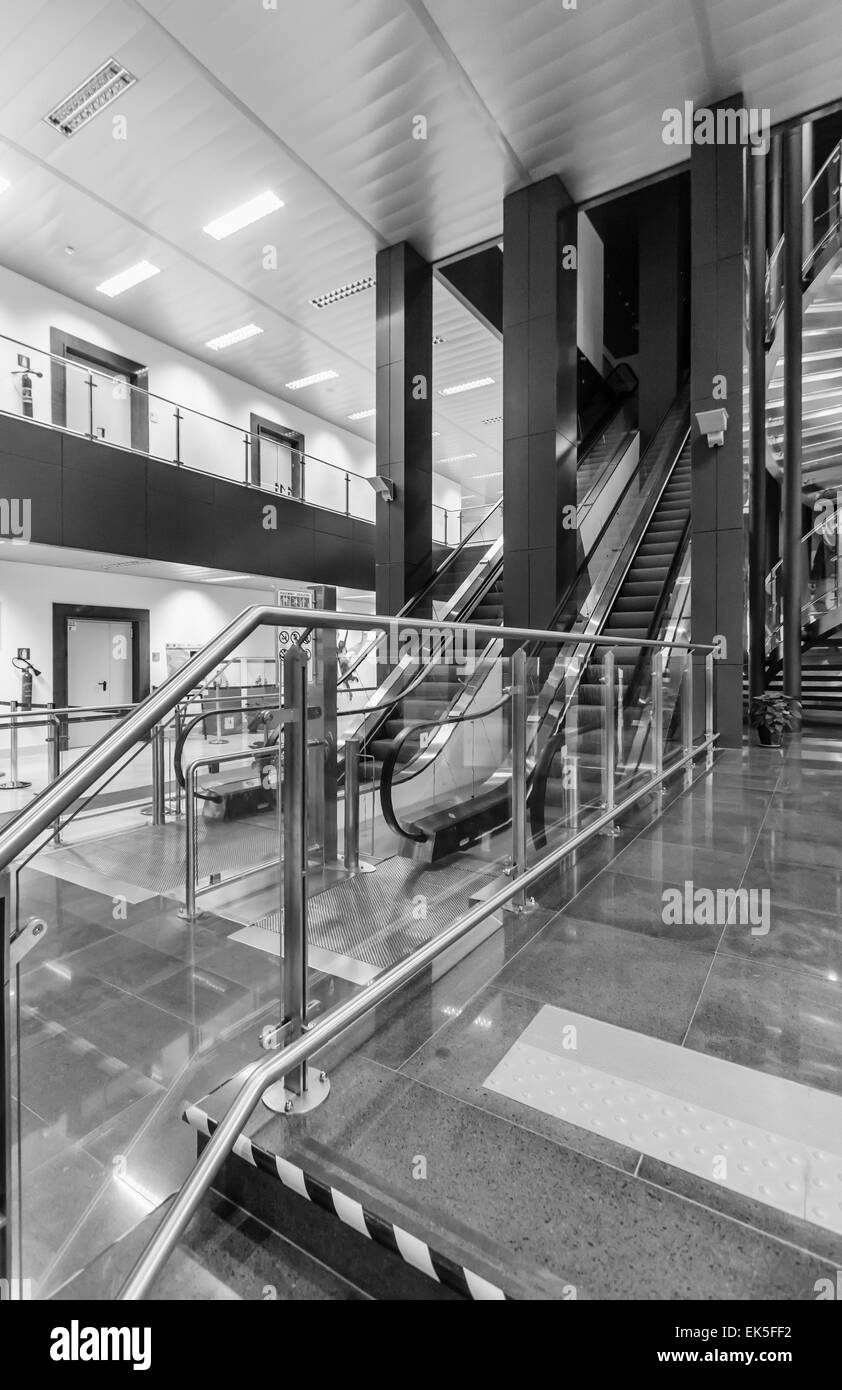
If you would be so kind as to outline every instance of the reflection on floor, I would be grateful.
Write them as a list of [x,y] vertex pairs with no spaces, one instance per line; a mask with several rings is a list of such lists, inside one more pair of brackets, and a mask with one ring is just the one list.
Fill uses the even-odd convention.
[[[655,801],[631,815],[618,839],[599,839],[541,885],[535,913],[511,917],[446,974],[436,971],[366,1020],[319,1060],[331,1071],[331,1100],[307,1117],[277,1118],[260,1107],[249,1124],[252,1137],[425,1240],[434,1232],[437,1251],[521,1298],[814,1298],[814,1283],[842,1261],[837,1189],[838,1166],[802,1154],[797,1197],[775,1204],[745,1177],[729,1183],[731,1166],[679,1161],[666,1143],[570,1117],[491,1081],[513,1048],[527,1046],[546,1009],[575,1025],[582,1018],[602,1024],[585,1065],[638,1086],[733,1120],[711,1076],[756,1076],[757,1093],[737,1118],[767,1135],[794,1136],[830,1160],[834,1150],[823,1124],[842,1094],[842,747],[827,735],[778,751],[722,753],[713,772],[659,813]],[[51,1292],[112,1242],[138,1227],[181,1181],[195,1160],[195,1136],[179,1119],[186,1105],[205,1097],[209,1114],[222,1113],[236,1074],[255,1060],[261,1027],[277,1021],[278,972],[273,958],[231,939],[244,919],[210,913],[192,926],[178,919],[172,901],[156,895],[117,910],[107,895],[31,871],[24,874],[25,910],[42,912],[52,924],[50,939],[26,960],[21,991],[23,1155],[27,1272]],[[676,1075],[662,1066],[674,1048],[707,1059],[692,1096],[675,1096]],[[334,974],[316,973],[312,987],[322,1009],[330,1008],[356,986]],[[194,1230],[188,1242],[191,1261],[216,1274],[217,1233],[204,1246]],[[261,1298],[266,1272],[258,1264],[236,1284],[237,1297]],[[634,1076],[624,1069],[634,1043],[645,1056]],[[751,898],[716,901],[718,892],[758,889]],[[812,1206],[803,1203],[810,1162]]]
[[[331,1074],[331,1100],[309,1116],[288,1119],[257,1110],[248,1129],[257,1148],[283,1157],[518,1298],[815,1299],[817,1283],[842,1264],[842,966],[842,745],[825,735],[777,751],[724,752],[712,772],[649,825],[643,812],[614,844],[591,846],[578,863],[548,877],[533,917],[514,918],[444,977],[414,987],[318,1060]],[[542,1052],[564,1060],[538,1087],[523,1077],[538,1031]],[[604,1103],[608,1085],[624,1099],[605,1124],[591,1104]],[[219,1118],[234,1088],[227,1086],[204,1102],[207,1115]],[[518,1081],[500,1079],[514,1056]],[[757,890],[751,897],[717,897],[738,889]],[[661,1103],[663,1124],[645,1108]]]

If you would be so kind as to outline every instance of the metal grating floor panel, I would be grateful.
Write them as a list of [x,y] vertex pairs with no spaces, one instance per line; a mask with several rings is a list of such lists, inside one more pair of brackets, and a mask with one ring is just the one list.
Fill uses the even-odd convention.
[[[379,865],[376,871],[347,879],[310,898],[308,905],[308,940],[311,945],[385,970],[437,935],[467,911],[480,886],[487,882],[490,871],[473,865],[469,871],[464,864],[435,868],[397,856]],[[277,934],[282,916],[277,910],[252,925]]]
[[[51,874],[73,880],[75,872],[82,870],[102,878],[105,892],[110,891],[108,885],[114,878],[158,893],[183,889],[185,881],[185,829],[183,821],[159,827],[145,826],[96,840],[48,851]],[[197,827],[199,883],[214,874],[224,874],[279,861],[279,836],[276,824],[265,827],[251,820],[225,822],[200,820]],[[40,867],[36,859],[32,867]]]

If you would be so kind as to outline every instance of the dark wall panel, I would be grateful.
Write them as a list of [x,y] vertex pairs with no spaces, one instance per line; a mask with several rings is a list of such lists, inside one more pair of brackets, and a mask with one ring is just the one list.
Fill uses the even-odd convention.
[[[374,525],[216,478],[25,421],[0,416],[0,497],[31,500],[32,540],[46,544],[282,577],[288,579],[374,589]],[[264,508],[275,508],[277,530],[264,526]]]

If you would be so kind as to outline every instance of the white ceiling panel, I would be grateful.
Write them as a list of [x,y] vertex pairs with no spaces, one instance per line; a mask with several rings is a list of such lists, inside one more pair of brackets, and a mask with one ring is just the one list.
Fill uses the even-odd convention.
[[[347,416],[374,404],[374,294],[371,290],[320,310],[310,298],[374,273],[376,250],[402,238],[437,259],[500,235],[504,194],[531,179],[558,172],[579,202],[684,160],[687,150],[662,143],[662,113],[688,99],[701,104],[741,87],[749,104],[769,107],[775,122],[842,96],[842,30],[838,0],[580,0],[575,11],[554,0],[324,0],[269,9],[255,0],[34,0],[6,8],[0,52],[0,174],[13,181],[0,206],[0,260],[35,279],[281,395],[286,381],[331,367],[340,378],[290,398],[370,439],[371,421],[349,422]],[[436,331],[448,340],[436,353],[436,378],[495,376],[495,389],[435,403],[436,423],[446,455],[500,446],[500,428],[481,423],[502,413],[500,344],[436,287]],[[45,112],[111,55],[137,75],[137,84],[70,140],[46,126]],[[286,207],[219,243],[202,232],[204,223],[269,187]],[[162,274],[112,303],[103,303],[95,284],[143,257],[160,266]],[[265,329],[260,337],[217,356],[204,349],[205,340],[251,320]],[[112,116],[127,117],[127,140],[113,139]],[[427,119],[427,139],[412,139],[418,116]],[[265,247],[277,247],[277,267],[264,265]]]

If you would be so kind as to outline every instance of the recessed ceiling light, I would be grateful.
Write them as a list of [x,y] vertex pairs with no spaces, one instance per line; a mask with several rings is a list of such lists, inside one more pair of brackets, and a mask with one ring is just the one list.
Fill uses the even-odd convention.
[[462,383],[449,387],[443,389],[440,394],[444,396],[448,396],[474,390],[494,384],[494,379],[489,377],[484,377],[478,379]]
[[376,283],[375,277],[367,276],[337,288],[322,295],[311,298],[309,302],[320,309],[375,287]]
[[348,418],[353,421],[361,420],[375,416],[377,412],[375,408],[355,412],[349,415]]
[[138,80],[117,60],[111,58],[52,109],[43,119],[49,125],[69,138],[130,87]]
[[263,329],[252,323],[208,341],[206,346],[216,351],[240,342],[262,333]]
[[244,574],[239,575],[226,575],[219,577],[207,579],[205,582],[210,583],[221,583],[252,579],[254,576]]
[[285,388],[291,390],[295,390],[299,389],[328,380],[336,379],[339,375],[336,371],[328,370],[310,376],[285,383]]
[[115,297],[142,282],[160,273],[159,268],[147,261],[143,260],[98,285],[96,289],[109,297]]
[[203,227],[203,231],[215,239],[220,240],[253,223],[284,206],[283,202],[271,191],[267,190],[240,206],[212,221]]
[[440,432],[438,431],[433,431],[432,434],[431,438],[436,438],[440,437]]
[[0,176],[0,194],[1,194],[8,190],[11,186],[11,182],[9,179]]
[[71,245],[66,245],[64,248],[65,253],[67,256],[71,256],[75,255],[75,248]]
[[442,464],[468,460],[473,459],[477,457],[476,453],[467,453],[437,460],[437,462]]
[[503,475],[502,470],[497,472],[491,472],[478,475],[473,475],[472,480],[482,480],[502,477]]

